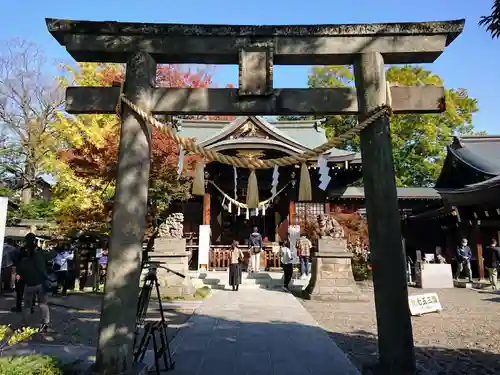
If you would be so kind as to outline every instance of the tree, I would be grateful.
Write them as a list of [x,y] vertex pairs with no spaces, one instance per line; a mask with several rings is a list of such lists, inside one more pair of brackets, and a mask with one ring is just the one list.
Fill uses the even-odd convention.
[[483,16],[480,18],[479,25],[485,27],[487,31],[491,33],[492,38],[496,38],[500,37],[500,0],[494,0],[491,10],[491,14],[487,16]]
[[38,178],[46,171],[47,155],[59,147],[59,139],[53,125],[60,107],[63,101],[60,88],[56,81],[47,77],[46,73],[50,68],[47,64],[43,52],[34,44],[17,39],[2,43],[0,50],[0,123],[6,132],[2,140],[3,146],[0,152],[0,173],[4,179],[9,179],[11,183],[22,188],[22,199],[24,203],[30,203]]
[[[69,142],[70,146],[53,162],[59,178],[55,188],[56,210],[62,225],[67,228],[92,229],[106,231],[110,229],[110,212],[114,189],[118,153],[119,121],[115,115],[87,115],[73,116],[65,115],[58,126],[68,129],[75,127],[79,130]],[[157,234],[158,226],[168,213],[171,201],[181,201],[189,198],[191,165],[197,160],[194,156],[186,156],[185,163],[187,175],[177,180],[178,145],[159,130],[153,127],[152,138],[152,154],[150,175],[148,233],[151,242]],[[77,68],[65,66],[66,77],[61,78],[62,85],[105,86],[120,84],[124,75],[123,66],[115,64],[99,64],[81,63]],[[194,71],[182,69],[174,65],[164,65],[157,68],[157,82],[158,86],[200,88],[213,86],[211,68]],[[91,133],[85,128],[85,124],[99,124]],[[167,117],[163,121],[175,125],[175,118]]]
[[[81,147],[63,152],[62,157],[74,172],[75,176],[85,181],[88,189],[95,192],[99,192],[103,198],[101,204],[94,206],[92,210],[86,209],[82,212],[70,211],[68,217],[59,217],[63,225],[69,228],[80,228],[105,230],[109,228],[111,216],[111,205],[117,167],[119,144],[119,135],[115,132],[109,135],[100,147],[86,141]],[[174,201],[182,201],[190,198],[190,177],[189,172],[196,158],[186,156],[185,163],[187,173],[178,178],[177,168],[179,151],[178,145],[160,130],[152,127],[152,154],[150,172],[150,182],[148,194],[149,213],[148,218],[148,235],[152,247],[152,242],[157,235],[159,226],[169,212],[170,204]]]
[[[472,114],[478,111],[477,101],[469,97],[466,89],[447,89],[446,93],[447,109],[443,114],[415,114],[393,115],[390,120],[396,178],[397,186],[429,186],[433,185],[440,171],[446,152],[446,146],[451,143],[453,134],[464,135],[473,133]],[[431,72],[420,67],[407,65],[402,67],[391,67],[385,72],[389,82],[410,86],[423,85],[443,85],[441,78]],[[339,87],[352,86],[354,81],[352,70],[343,66],[314,67],[308,82],[310,87]],[[329,116],[323,124],[328,137],[338,136],[354,126],[357,120],[355,116]],[[351,141],[345,143],[339,147],[359,152],[359,141],[357,137]]]

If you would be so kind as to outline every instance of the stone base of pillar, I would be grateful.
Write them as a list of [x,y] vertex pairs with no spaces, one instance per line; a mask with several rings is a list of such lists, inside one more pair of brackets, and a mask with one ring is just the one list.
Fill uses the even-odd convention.
[[352,253],[348,251],[346,239],[323,238],[318,241],[318,252],[312,256],[312,269],[310,282],[303,292],[303,297],[307,299],[327,301],[366,301],[368,298],[361,293],[354,279],[351,264]]
[[157,272],[161,296],[176,297],[191,296],[195,294],[195,289],[189,275],[189,254],[186,250],[186,243],[185,239],[169,238],[157,238],[155,241],[155,247],[150,257],[150,261],[163,262],[162,266],[170,269],[159,268]]

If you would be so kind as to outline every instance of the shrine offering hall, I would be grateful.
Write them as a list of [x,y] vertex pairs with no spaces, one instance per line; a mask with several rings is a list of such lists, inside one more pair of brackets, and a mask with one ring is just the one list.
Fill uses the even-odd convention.
[[[192,268],[224,269],[229,266],[228,250],[232,242],[237,241],[245,250],[252,227],[257,227],[264,238],[264,255],[261,259],[263,269],[280,269],[279,258],[275,248],[278,242],[288,236],[289,225],[303,225],[307,217],[315,218],[319,215],[333,211],[354,212],[364,208],[364,188],[348,187],[362,177],[360,153],[333,148],[322,154],[327,168],[319,168],[317,160],[311,160],[308,166],[311,177],[312,202],[298,202],[298,188],[301,169],[295,166],[279,168],[277,173],[272,169],[257,170],[260,208],[245,208],[249,173],[248,169],[242,169],[214,162],[209,163],[205,169],[205,196],[193,197],[190,201],[178,204],[174,211],[184,213],[184,231],[188,248],[193,253]],[[310,150],[326,142],[325,130],[321,126],[322,119],[314,120],[286,121],[273,122],[259,116],[241,116],[232,121],[196,120],[181,120],[176,132],[186,138],[193,138],[206,148],[230,155],[252,158],[276,158]],[[399,188],[398,193],[399,204],[402,211],[423,209],[430,203],[441,200],[435,189],[417,188]],[[200,225],[210,228],[210,249],[208,263],[198,262],[197,255],[200,238]]]

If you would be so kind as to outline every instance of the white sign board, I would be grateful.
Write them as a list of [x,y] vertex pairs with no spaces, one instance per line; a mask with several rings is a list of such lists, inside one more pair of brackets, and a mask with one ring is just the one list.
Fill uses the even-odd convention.
[[198,269],[200,269],[200,265],[204,265],[209,266],[209,260],[210,240],[211,232],[210,225],[200,225],[199,230],[199,234],[198,257]]
[[[0,262],[3,258],[3,253],[4,241],[6,224],[7,218],[8,202],[8,198],[4,197],[0,197]],[[1,270],[0,272],[0,277],[1,275]]]
[[429,313],[434,312],[440,312],[442,309],[437,293],[428,293],[426,294],[412,295],[408,297],[410,311],[412,316],[418,316]]

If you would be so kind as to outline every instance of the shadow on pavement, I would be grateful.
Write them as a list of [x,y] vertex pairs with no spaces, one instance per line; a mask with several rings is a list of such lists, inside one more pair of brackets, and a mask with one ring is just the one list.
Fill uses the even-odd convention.
[[[365,331],[357,331],[347,334],[326,331],[319,327],[278,320],[271,322],[245,322],[225,319],[220,317],[196,314],[189,320],[192,314],[169,310],[166,315],[171,327],[168,333],[170,341],[174,338],[172,346],[176,368],[172,375],[184,375],[196,373],[200,375],[209,375],[217,373],[238,374],[246,373],[283,375],[298,374],[332,375],[337,374],[356,374],[347,369],[341,371],[343,360],[341,351],[332,357],[332,349],[321,340],[322,344],[318,346],[313,343],[320,337],[329,336],[347,356],[358,369],[364,370],[365,365],[374,363],[377,359],[377,341],[376,336]],[[456,349],[432,346],[420,346],[415,349],[419,365],[437,375],[443,374],[466,375],[491,375],[500,373],[500,356],[496,353],[470,348]],[[51,306],[55,331],[36,338],[25,348],[40,344],[53,344],[70,346],[81,345],[81,354],[88,356],[88,351],[95,352],[99,315],[97,311],[67,309],[57,306]],[[5,311],[5,305],[12,306],[13,298],[2,298],[0,324],[12,324],[20,315]],[[58,319],[68,319],[64,332],[60,331]],[[147,318],[153,320],[159,317],[157,311],[151,311]],[[68,355],[78,355],[68,349],[59,352]],[[7,350],[2,355],[14,354],[11,350]]]

